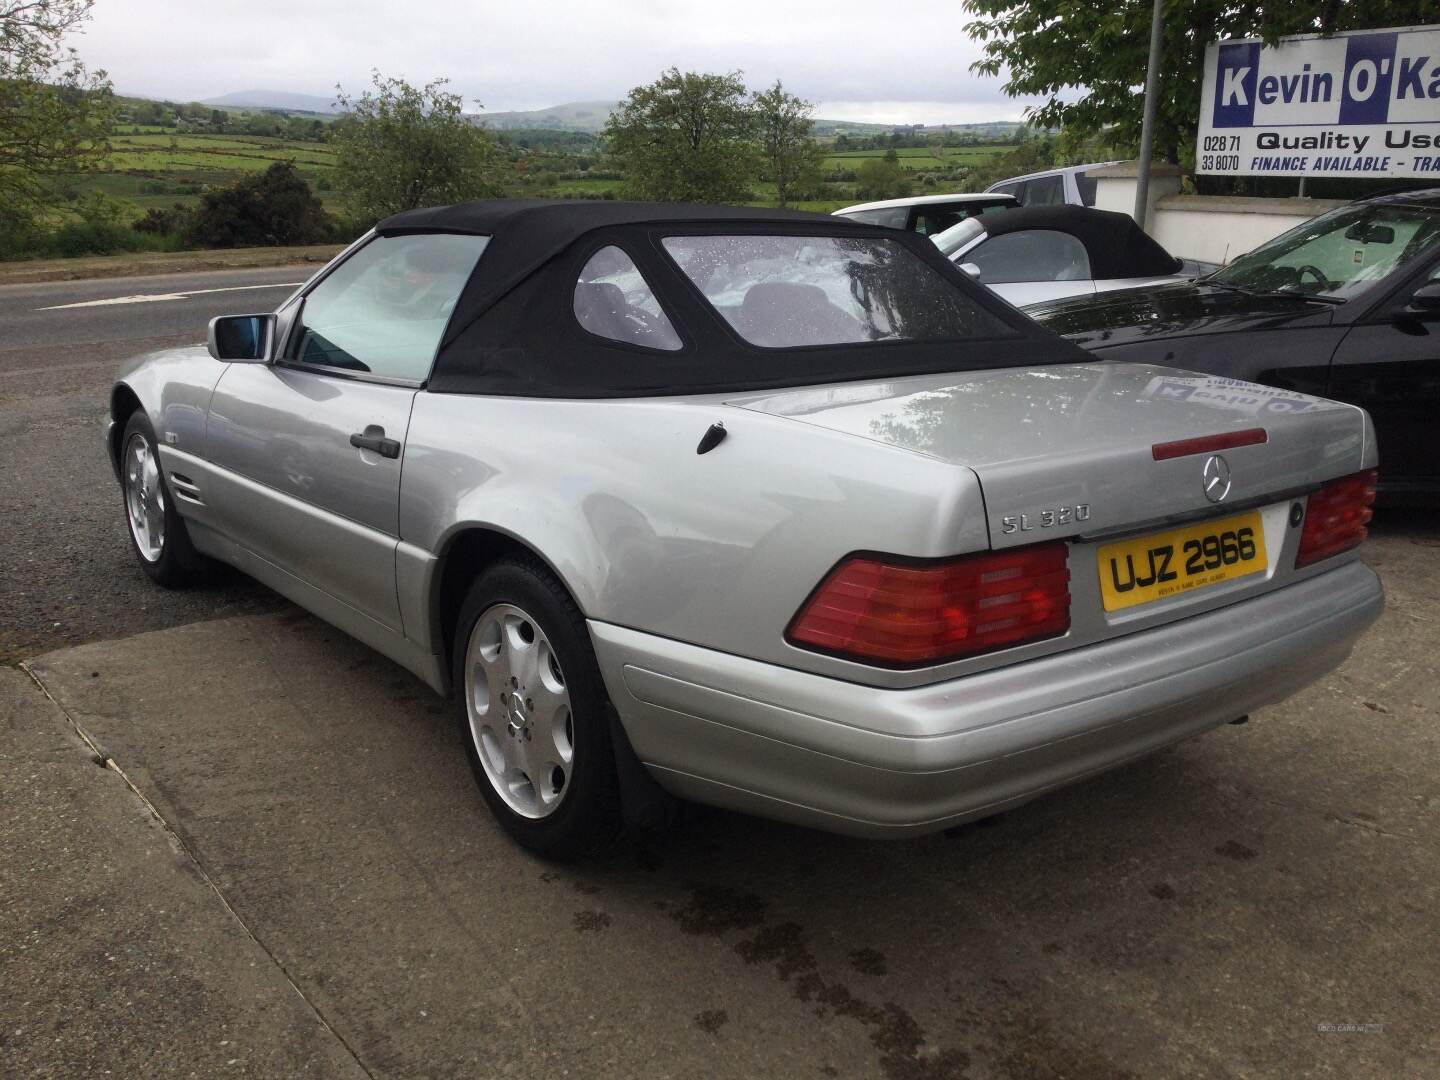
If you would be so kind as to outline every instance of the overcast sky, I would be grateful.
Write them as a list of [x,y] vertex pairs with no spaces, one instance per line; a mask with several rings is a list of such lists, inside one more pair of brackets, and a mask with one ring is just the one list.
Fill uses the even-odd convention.
[[465,0],[96,0],[91,23],[73,42],[91,68],[106,68],[118,92],[193,101],[256,88],[329,96],[337,82],[354,91],[366,84],[371,67],[418,83],[444,75],[469,103],[477,98],[487,111],[536,108],[578,100],[617,99],[672,64],[683,70],[743,70],[748,86],[757,89],[780,77],[790,90],[818,104],[823,118],[926,123],[1019,119],[1024,102],[1006,98],[997,79],[976,79],[967,71],[980,49],[962,31],[967,18],[958,0],[831,0],[827,3],[755,0],[703,3],[686,0],[567,0],[504,4]]

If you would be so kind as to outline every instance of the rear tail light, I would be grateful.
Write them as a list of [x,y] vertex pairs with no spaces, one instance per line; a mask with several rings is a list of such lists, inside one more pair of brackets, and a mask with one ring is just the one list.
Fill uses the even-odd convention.
[[1300,543],[1295,562],[1297,569],[1357,547],[1368,535],[1367,525],[1372,517],[1371,507],[1376,497],[1377,471],[1372,469],[1327,483],[1309,497]]
[[873,556],[848,558],[832,570],[793,619],[786,636],[792,644],[867,662],[898,666],[931,664],[1064,634],[1070,627],[1068,548],[1063,541],[945,560],[910,560]]

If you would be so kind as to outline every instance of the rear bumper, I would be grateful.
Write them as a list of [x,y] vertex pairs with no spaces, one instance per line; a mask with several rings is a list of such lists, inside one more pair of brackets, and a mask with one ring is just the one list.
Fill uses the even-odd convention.
[[1143,755],[1284,698],[1337,666],[1384,607],[1380,581],[1364,563],[1354,561],[1286,588],[1173,624],[963,678],[905,690],[869,687],[725,654],[601,622],[589,624],[605,681],[637,754],[661,784],[678,795],[759,815],[856,835],[891,836],[936,830],[991,813]]

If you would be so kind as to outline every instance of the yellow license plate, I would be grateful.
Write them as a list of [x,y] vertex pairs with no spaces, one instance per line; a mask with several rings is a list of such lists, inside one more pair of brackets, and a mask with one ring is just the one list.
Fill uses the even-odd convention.
[[1104,610],[1114,611],[1160,600],[1265,570],[1268,564],[1260,513],[1256,511],[1102,546],[1097,555]]

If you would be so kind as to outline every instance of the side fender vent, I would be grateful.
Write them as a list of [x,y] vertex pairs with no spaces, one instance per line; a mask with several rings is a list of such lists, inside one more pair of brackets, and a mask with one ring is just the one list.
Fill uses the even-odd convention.
[[168,477],[169,485],[176,498],[195,505],[203,506],[204,504],[199,488],[188,476],[175,472],[171,472]]

